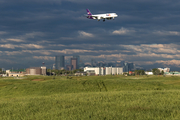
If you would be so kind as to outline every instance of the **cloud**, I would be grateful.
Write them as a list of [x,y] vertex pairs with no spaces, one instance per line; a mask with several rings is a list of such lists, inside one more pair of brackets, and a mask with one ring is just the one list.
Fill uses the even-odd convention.
[[141,46],[147,48],[164,48],[165,46],[165,44],[148,44],[150,45],[146,44],[142,44]]
[[6,59],[0,58],[0,62],[11,64],[16,64],[18,63],[13,60]]
[[8,33],[4,31],[0,31],[0,35],[3,35]]
[[4,45],[0,45],[0,48],[6,48],[13,49],[17,46],[16,45],[8,44],[2,44]]
[[[64,1],[66,2],[69,1],[67,2],[78,3],[87,3],[85,4],[89,3],[87,4],[92,3],[97,3],[98,1],[98,3],[102,1],[100,0],[82,0],[84,1],[80,0],[32,0],[31,1],[31,2],[38,3],[44,3],[42,4],[49,3],[53,3],[60,4]],[[29,3],[30,1],[28,0],[17,0],[18,3],[25,3],[23,2]],[[2,2],[3,3],[7,3],[7,1],[5,0],[0,0],[0,4]],[[14,0],[9,0],[10,2]]]
[[22,39],[26,39],[38,37],[42,37],[46,35],[42,32],[31,32],[29,33],[28,33],[23,34],[25,35],[17,36]]
[[26,42],[24,40],[18,39],[7,39],[3,41],[10,42],[8,41],[17,42]]
[[93,34],[82,31],[79,31],[80,38],[81,37],[94,37],[94,35]]
[[[31,2],[36,3],[44,3],[42,4],[47,3],[56,3],[57,5],[57,3],[60,4],[61,4],[62,1],[65,1],[63,0],[30,0],[32,1],[26,0],[18,0],[15,2],[20,4],[21,3],[33,3]],[[15,1],[11,0],[7,1],[8,0],[0,0],[0,2],[7,4],[8,2],[12,3]]]
[[136,31],[132,30],[129,30],[125,28],[122,27],[121,29],[113,31],[112,34],[121,35],[125,35]]
[[75,38],[67,37],[62,37],[59,39],[66,40],[73,40]]
[[134,63],[138,65],[152,65],[156,63],[155,61],[135,61]]
[[128,50],[136,52],[137,54],[141,53],[145,53],[149,54],[150,53],[162,54],[166,53],[164,54],[172,54],[170,55],[174,54],[172,55],[176,54],[180,54],[180,45],[172,44],[143,44],[139,45],[119,45],[119,46],[124,48]]
[[[102,1],[100,0],[63,0],[65,1],[69,1],[75,3],[73,2],[78,3],[87,3],[85,4],[94,3],[102,3]],[[104,0],[104,2],[105,2],[105,1]]]
[[23,44],[19,47],[24,48],[30,48],[43,49],[45,47],[40,45],[34,44]]
[[46,60],[50,60],[54,61],[55,59],[55,57],[45,56],[33,56],[34,59]]
[[1,43],[0,48],[5,48],[12,49],[19,48],[28,49],[30,48],[33,49],[31,48],[36,49],[40,49],[45,48],[43,46],[35,44],[22,44],[18,45],[8,44],[2,44]]
[[159,35],[163,35],[164,37],[164,35],[171,36],[179,36],[180,34],[180,32],[176,31],[156,31],[152,33]]
[[180,67],[180,60],[166,60],[168,61],[158,60],[160,61],[156,61],[156,63],[162,63],[166,65],[172,65],[178,67]]
[[20,51],[6,51],[3,53],[7,56],[19,55],[23,55],[24,54]]
[[[12,42],[18,42],[16,43],[21,42],[27,42],[27,39],[30,39],[28,38],[32,39],[36,37],[40,37],[38,36],[42,37],[46,35],[45,34],[41,32],[32,32],[30,33],[26,33],[23,35],[16,36],[13,38],[1,39],[1,42],[9,42],[7,43]],[[42,40],[41,44],[42,43],[47,42],[49,41]],[[6,31],[5,34],[3,31],[2,34],[4,33],[5,35]],[[1,31],[0,33],[1,35]]]

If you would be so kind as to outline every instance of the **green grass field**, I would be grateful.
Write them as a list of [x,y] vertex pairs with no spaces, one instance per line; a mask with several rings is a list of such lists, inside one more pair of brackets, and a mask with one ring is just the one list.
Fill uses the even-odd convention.
[[125,119],[134,120],[152,120],[156,119],[160,120],[164,119],[171,120],[176,119],[180,119],[180,77],[174,76],[127,76],[129,77],[121,76],[95,76],[73,77],[71,79],[67,79],[67,77],[56,77],[54,80],[53,77],[35,76],[27,76],[22,79],[6,78],[0,78],[0,120],[42,120],[47,119],[56,120],[86,120],[90,119],[95,120],[120,120],[118,119],[127,120]]

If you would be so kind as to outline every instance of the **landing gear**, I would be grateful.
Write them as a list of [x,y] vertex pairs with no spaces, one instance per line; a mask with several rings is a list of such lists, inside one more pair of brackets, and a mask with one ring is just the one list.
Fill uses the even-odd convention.
[[97,20],[100,21],[100,19]]
[[102,21],[105,22],[105,19]]

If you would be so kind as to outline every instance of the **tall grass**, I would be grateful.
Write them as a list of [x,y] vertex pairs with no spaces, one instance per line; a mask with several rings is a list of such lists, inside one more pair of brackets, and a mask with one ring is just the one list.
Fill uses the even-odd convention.
[[[32,120],[37,119],[65,119],[69,120],[74,119],[92,119],[96,120],[98,119],[102,120],[107,119],[165,119],[176,119],[180,118],[179,111],[180,113],[180,91],[179,93],[180,85],[180,77],[176,77],[148,76],[136,76],[132,77],[116,76],[98,76],[78,77],[74,77],[71,79],[67,79],[67,77],[56,77],[54,80],[53,77],[34,76],[30,77],[26,77],[22,79],[8,79],[0,78],[0,119],[7,119],[11,120],[16,119],[28,119]],[[41,81],[33,81],[37,79]]]

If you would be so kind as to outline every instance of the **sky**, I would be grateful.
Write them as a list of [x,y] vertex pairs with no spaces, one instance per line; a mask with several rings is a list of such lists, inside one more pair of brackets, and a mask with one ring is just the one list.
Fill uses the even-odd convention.
[[[121,0],[40,0],[0,0],[0,68],[10,69],[11,68],[17,69],[30,67],[41,66],[43,61],[49,69],[55,62],[55,55],[65,55],[67,60],[74,55],[79,55],[81,60],[85,63],[90,62],[92,58],[97,61],[112,62],[117,62],[124,61],[136,63],[136,66],[141,66],[147,69],[161,67],[169,67],[173,70],[180,70],[180,20],[180,1],[176,0]],[[100,21],[88,19],[85,16],[87,7],[93,14],[108,13],[117,13],[118,17],[113,20]]]

